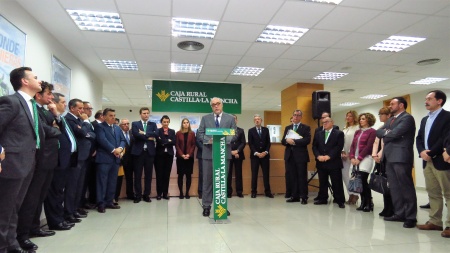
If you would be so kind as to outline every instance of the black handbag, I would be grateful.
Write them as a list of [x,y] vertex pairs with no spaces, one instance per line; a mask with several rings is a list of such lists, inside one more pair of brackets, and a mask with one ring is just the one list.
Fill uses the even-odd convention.
[[349,184],[348,189],[350,192],[361,193],[363,190],[362,181],[361,176],[359,172],[359,166],[353,166],[352,175],[349,181]]
[[372,190],[382,194],[389,194],[389,190],[386,173],[385,172],[382,166],[382,163],[378,164],[377,163],[370,177],[369,186]]

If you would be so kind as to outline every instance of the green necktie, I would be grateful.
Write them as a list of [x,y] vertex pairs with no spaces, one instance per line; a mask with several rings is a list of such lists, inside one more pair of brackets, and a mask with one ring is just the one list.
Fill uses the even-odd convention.
[[39,123],[37,107],[36,102],[34,99],[31,99],[31,101],[33,108],[34,125],[34,129],[36,136],[36,146],[38,150],[40,148],[40,144],[39,127]]
[[147,126],[147,122],[144,122],[143,126],[144,130],[144,132],[146,132]]
[[327,129],[325,132],[325,143],[326,143],[329,135],[329,131]]
[[297,131],[298,125],[296,124],[294,124],[294,126],[293,130],[296,131]]
[[71,151],[75,152],[77,149],[76,138],[75,140],[74,134],[73,134],[71,129],[67,122],[63,116],[61,116],[61,120],[62,120],[67,133],[69,134],[69,138],[72,144]]

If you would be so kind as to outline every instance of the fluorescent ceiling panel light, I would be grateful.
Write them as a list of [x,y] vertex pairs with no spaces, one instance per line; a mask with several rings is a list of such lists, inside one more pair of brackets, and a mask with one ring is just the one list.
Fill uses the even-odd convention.
[[431,77],[427,77],[427,78],[419,80],[412,82],[410,82],[410,84],[419,85],[428,85],[443,81],[448,80],[448,78],[443,78]]
[[102,97],[102,101],[105,102],[110,102],[110,100],[106,97]]
[[108,69],[115,70],[124,70],[137,71],[138,69],[138,67],[136,61],[129,61],[111,60],[102,60],[105,65]]
[[177,37],[187,37],[206,38],[213,39],[215,35],[219,23],[218,21],[204,20],[197,19],[179,18],[172,18],[172,36]]
[[310,2],[316,2],[320,3],[333,4],[337,5],[341,2],[343,1],[341,0],[305,0],[303,1]]
[[335,80],[340,78],[348,74],[348,73],[330,72],[324,72],[315,77],[313,77],[313,79],[324,80]]
[[195,64],[185,64],[175,63],[171,63],[171,72],[188,73],[200,73],[202,69],[203,65]]
[[66,11],[81,30],[93,31],[108,32],[121,32],[119,33],[125,32],[122,22],[118,13],[100,12],[95,11],[73,10],[67,9]]
[[378,51],[394,52],[398,52],[418,43],[422,41],[426,40],[426,38],[413,37],[397,36],[392,36],[382,41],[369,48],[369,50]]
[[258,76],[263,70],[264,72],[264,68],[248,67],[235,67],[232,72],[231,75],[248,76]]
[[354,102],[347,102],[339,104],[341,106],[351,106],[359,104],[360,103]]
[[292,45],[310,29],[291,27],[278,26],[268,25],[263,31],[256,41],[259,42],[273,43],[284,44],[288,44]]
[[371,94],[361,97],[363,99],[378,99],[384,97],[388,96],[387,95],[377,94]]

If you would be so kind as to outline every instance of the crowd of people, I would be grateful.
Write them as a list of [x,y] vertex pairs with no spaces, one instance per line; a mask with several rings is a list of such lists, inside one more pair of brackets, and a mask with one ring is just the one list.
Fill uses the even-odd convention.
[[[9,77],[16,94],[0,97],[0,232],[0,252],[33,252],[39,248],[29,238],[52,236],[56,231],[69,230],[88,216],[88,209],[95,209],[100,213],[105,213],[107,209],[120,209],[119,200],[123,177],[125,177],[126,197],[135,203],[152,201],[150,197],[153,166],[156,174],[156,200],[170,200],[169,187],[170,174],[175,156],[178,176],[179,199],[189,199],[196,148],[199,168],[198,196],[202,200],[203,216],[209,217],[212,201],[212,137],[206,134],[206,128],[235,128],[236,135],[227,138],[228,160],[228,198],[233,194],[232,182],[234,170],[236,196],[243,198],[242,163],[245,158],[243,150],[248,143],[250,150],[251,174],[251,198],[257,198],[258,170],[262,169],[265,197],[274,198],[270,186],[270,135],[260,115],[254,114],[254,126],[247,131],[248,142],[244,130],[237,126],[238,116],[224,113],[222,99],[215,97],[210,100],[212,112],[203,116],[196,134],[192,130],[188,119],[184,118],[178,131],[169,128],[170,118],[165,114],[160,120],[161,128],[149,120],[150,108],[142,107],[139,111],[140,120],[131,123],[127,118],[117,119],[114,109],[108,108],[96,112],[94,121],[89,122],[93,109],[89,102],[74,98],[67,102],[63,94],[54,92],[52,84],[38,80],[31,68],[22,67],[13,70]],[[302,122],[303,111],[294,109],[290,124],[285,129],[281,143],[285,146],[285,174],[287,203],[299,202],[304,205],[308,204],[308,165],[310,158],[308,147],[311,143],[319,179],[319,194],[314,200],[315,205],[328,204],[330,188],[335,202],[341,208],[345,208],[345,204],[354,205],[360,200],[358,211],[373,212],[372,191],[368,182],[372,170],[387,175],[390,190],[383,195],[384,208],[380,215],[387,221],[401,221],[405,228],[417,227],[422,230],[440,230],[443,237],[450,238],[450,216],[443,222],[444,199],[448,204],[450,197],[450,113],[442,108],[446,101],[446,94],[438,89],[427,93],[425,104],[429,114],[422,119],[417,136],[413,116],[406,112],[408,104],[404,98],[396,97],[391,100],[390,105],[379,110],[379,120],[385,124],[377,130],[373,128],[377,118],[372,113],[361,113],[351,110],[346,113],[346,124],[342,131],[334,123],[329,112],[323,112],[321,119],[322,125],[311,134],[311,128]],[[426,188],[429,198],[430,218],[425,224],[417,225],[417,202],[412,173],[414,154],[413,150],[414,138],[418,152],[423,160]],[[359,173],[362,180],[361,193],[348,190],[351,174]],[[43,206],[49,230],[43,230],[39,224]]]

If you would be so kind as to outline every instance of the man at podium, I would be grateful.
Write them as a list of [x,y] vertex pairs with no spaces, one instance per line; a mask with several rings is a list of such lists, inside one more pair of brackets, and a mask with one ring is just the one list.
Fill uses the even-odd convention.
[[[233,116],[223,112],[223,101],[219,98],[215,97],[210,100],[210,104],[213,112],[203,116],[197,131],[197,140],[203,147],[202,155],[203,159],[203,192],[202,196],[203,216],[209,217],[212,201],[212,182],[213,164],[212,149],[213,137],[205,134],[207,128],[229,128],[236,129],[236,124]],[[231,159],[231,152],[230,139],[227,137],[227,159]],[[229,217],[230,214],[227,209],[227,214]]]

